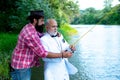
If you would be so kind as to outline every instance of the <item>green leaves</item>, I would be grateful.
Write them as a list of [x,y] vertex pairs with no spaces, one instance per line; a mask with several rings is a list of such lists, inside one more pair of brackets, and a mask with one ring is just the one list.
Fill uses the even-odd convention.
[[105,24],[112,25],[116,25],[120,24],[120,18],[119,20],[120,14],[120,4],[116,6],[111,8],[111,9],[106,11],[106,8],[105,8],[102,10],[96,10],[93,8],[88,8],[85,10],[80,10],[80,15],[74,18],[74,22],[73,20],[72,24]]
[[[0,31],[17,31],[15,30],[19,31],[27,22],[26,19],[28,15],[31,10],[42,10],[40,9],[44,10],[45,14],[45,20],[49,18],[53,18],[57,20],[59,25],[62,23],[66,23],[67,21],[67,23],[71,22],[71,21],[79,12],[79,10],[78,5],[71,0],[5,0],[1,0],[0,6],[2,9],[2,11],[0,11],[0,15],[2,15],[2,19],[0,20],[0,24],[1,26]],[[3,21],[6,21],[4,24]],[[7,22],[7,26],[6,24]]]

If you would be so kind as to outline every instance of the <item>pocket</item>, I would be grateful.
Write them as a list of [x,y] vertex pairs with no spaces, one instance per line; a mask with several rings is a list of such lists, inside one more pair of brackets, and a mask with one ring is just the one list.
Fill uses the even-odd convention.
[[11,75],[12,80],[18,80],[17,77],[16,71],[15,70],[10,72],[10,77]]
[[14,68],[13,69],[10,62],[9,65],[9,72],[12,79],[13,80],[18,80],[17,77],[17,76],[16,72]]

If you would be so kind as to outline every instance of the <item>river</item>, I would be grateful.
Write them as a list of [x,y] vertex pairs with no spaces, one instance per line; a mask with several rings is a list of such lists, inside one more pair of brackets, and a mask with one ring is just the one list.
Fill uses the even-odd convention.
[[72,80],[120,80],[120,26],[118,25],[73,25],[71,26],[77,29],[79,34],[71,37],[72,38],[71,43],[74,42],[82,36],[87,31],[94,26],[96,26],[90,31],[82,38],[80,40],[77,44],[76,47],[76,51],[75,51],[73,56],[69,59],[71,63],[75,65],[78,69],[78,71],[75,75],[71,75],[70,78]]

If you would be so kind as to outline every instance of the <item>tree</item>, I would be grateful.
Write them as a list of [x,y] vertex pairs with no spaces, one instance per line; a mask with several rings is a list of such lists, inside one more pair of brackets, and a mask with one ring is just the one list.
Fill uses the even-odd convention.
[[51,9],[51,10],[55,17],[56,20],[57,18],[58,23],[60,23],[69,22],[67,23],[71,22],[71,21],[73,18],[74,17],[79,13],[79,8],[77,4],[76,4],[71,0],[54,0],[56,1],[52,0],[48,0],[49,6]]
[[77,24],[94,24],[98,21],[96,21],[97,17],[96,19],[97,10],[95,10],[95,9],[91,7],[92,8],[88,8],[84,10],[80,10],[80,14],[77,18],[76,16],[74,20],[72,23],[72,24],[76,23]]
[[105,0],[104,3],[104,7],[105,5],[104,11],[107,12],[111,10],[111,8],[113,0]]
[[15,15],[15,13],[17,9],[15,5],[16,1],[17,0],[0,0],[0,24],[1,28],[0,26],[0,31],[10,31],[11,30],[11,26],[10,28],[11,24],[9,24],[11,20],[11,18],[16,18],[12,15]]
[[0,27],[0,31],[11,31],[15,30],[13,31],[19,30],[23,27],[26,22],[27,24],[26,18],[31,10],[42,10],[40,9],[44,10],[45,14],[45,19],[50,18],[54,18],[58,21],[58,25],[59,24],[66,22],[69,23],[74,17],[75,16],[79,13],[79,8],[77,4],[76,4],[71,0],[1,0],[0,3],[1,10],[0,11],[0,19],[3,19],[1,20],[0,21],[0,26],[4,26],[5,27]]
[[111,9],[112,10],[106,13],[106,17],[101,21],[101,24],[110,24],[114,25],[112,24],[116,25],[120,24],[120,18],[119,20],[120,14],[120,4],[116,6]]

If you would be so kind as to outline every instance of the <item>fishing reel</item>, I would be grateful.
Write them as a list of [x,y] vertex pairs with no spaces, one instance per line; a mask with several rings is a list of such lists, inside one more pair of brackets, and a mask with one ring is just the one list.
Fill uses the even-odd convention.
[[69,51],[73,53],[74,53],[74,50],[70,49],[72,48],[68,48],[64,51]]

